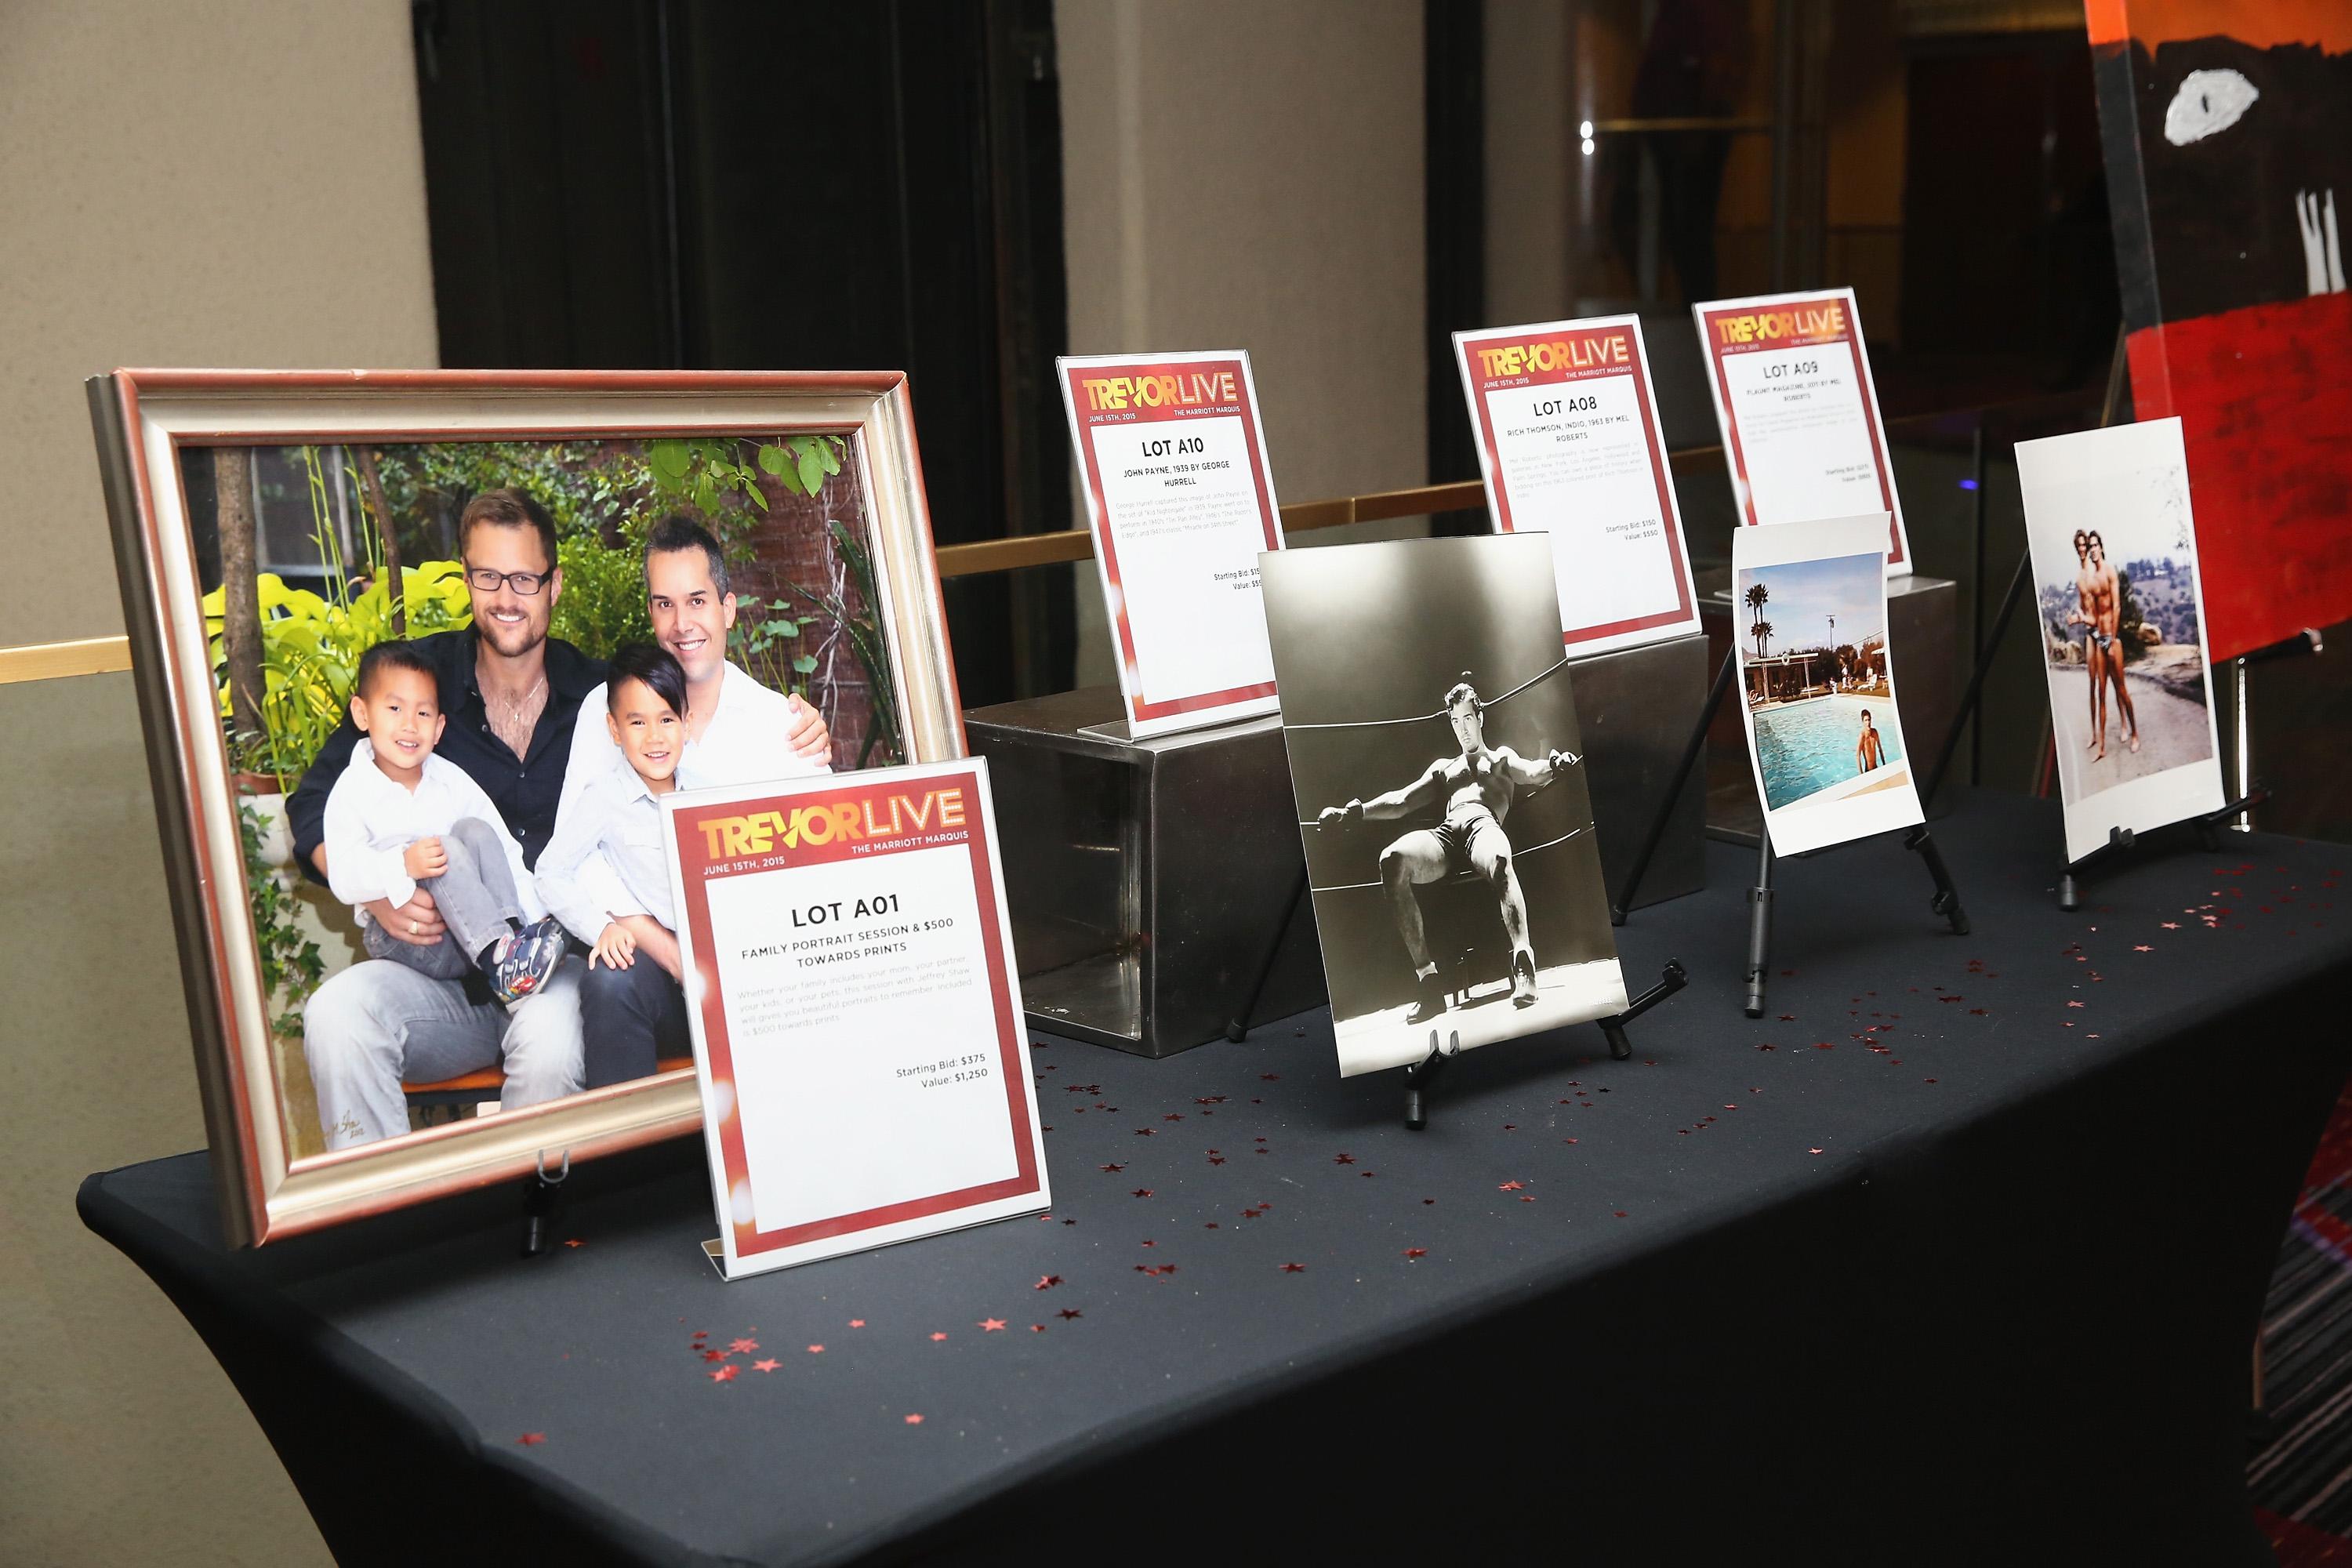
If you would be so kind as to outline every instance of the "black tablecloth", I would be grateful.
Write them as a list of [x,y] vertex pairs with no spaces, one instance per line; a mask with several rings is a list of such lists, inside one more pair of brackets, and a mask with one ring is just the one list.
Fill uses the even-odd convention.
[[517,1258],[517,1194],[503,1189],[240,1255],[220,1248],[202,1154],[92,1176],[80,1212],[165,1288],[225,1363],[345,1561],[528,1552],[671,1562],[1065,1558],[1600,1555],[1595,1561],[1737,1561],[1802,1548],[1816,1561],[2265,1561],[2241,1485],[2252,1339],[2279,1232],[2347,1063],[2342,984],[2352,963],[2352,916],[2333,912],[2345,849],[2231,835],[2221,852],[2153,846],[2063,915],[2047,896],[2060,834],[2048,805],[1979,795],[1937,830],[1976,925],[1955,939],[1928,913],[1925,871],[1890,838],[1781,865],[1772,1009],[1756,1024],[1738,1013],[1749,852],[1711,846],[1708,890],[1639,914],[1621,936],[1632,977],[1681,956],[1693,984],[1636,1026],[1633,1060],[1612,1062],[1592,1028],[1473,1052],[1441,1084],[1428,1132],[1401,1130],[1399,1075],[1338,1079],[1326,1014],[1157,1062],[1049,1039],[1036,1056],[1056,1207],[1026,1218],[726,1286],[698,1247],[715,1228],[700,1151],[689,1141],[576,1172],[546,1258]]

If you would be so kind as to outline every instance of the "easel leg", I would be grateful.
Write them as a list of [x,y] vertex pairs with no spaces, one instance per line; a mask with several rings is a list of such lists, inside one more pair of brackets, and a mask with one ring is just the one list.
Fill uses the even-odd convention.
[[1265,946],[1252,984],[1239,1009],[1230,1017],[1225,1033],[1229,1042],[1239,1043],[1245,1037],[1251,1018],[1258,1006],[1286,939],[1308,889],[1307,873],[1303,861],[1280,923],[1275,928]]
[[1704,748],[1708,731],[1728,690],[1736,669],[1738,653],[1736,640],[1719,668],[1680,759],[1661,796],[1659,805],[1611,910],[1612,925],[1622,926],[1643,876],[1664,836],[1685,784]]
[[1969,935],[1970,926],[1947,865],[1927,826],[1923,824],[1911,829],[1905,837],[1906,847],[1918,854],[1926,864],[1937,888],[1931,900],[1931,910],[1948,921],[1954,935]]
[[1660,982],[1632,1001],[1623,1012],[1595,1020],[1602,1031],[1612,1058],[1622,1061],[1630,1058],[1633,1050],[1625,1028],[1635,1019],[1684,987],[1687,982],[1686,971],[1677,959],[1669,959],[1664,967]]
[[1761,1018],[1765,1011],[1766,974],[1769,965],[1773,854],[1768,830],[1760,835],[1758,880],[1749,891],[1750,912],[1745,1016]]
[[526,1218],[520,1254],[525,1258],[542,1255],[560,1188],[569,1174],[570,1158],[568,1149],[563,1152],[559,1168],[551,1169],[545,1163],[543,1150],[538,1153],[534,1176],[527,1181],[524,1196]]
[[1431,1031],[1429,1054],[1421,1061],[1407,1067],[1404,1125],[1410,1131],[1425,1131],[1427,1121],[1426,1097],[1444,1067],[1461,1050],[1458,1031],[1450,1036],[1445,1045],[1440,1046],[1437,1030]]

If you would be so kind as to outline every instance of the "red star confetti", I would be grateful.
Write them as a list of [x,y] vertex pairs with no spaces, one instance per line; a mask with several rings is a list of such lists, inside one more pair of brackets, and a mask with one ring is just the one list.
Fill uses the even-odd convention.
[[1184,1119],[1180,1113],[1169,1113],[1162,1118],[1166,1121],[1180,1121]]
[[1057,1314],[1063,1321],[1073,1321],[1082,1318],[1081,1310],[1071,1309],[1064,1309]]
[[1305,1266],[1293,1262],[1287,1262],[1281,1266],[1282,1271],[1286,1273],[1297,1273],[1305,1271]]
[[2136,944],[2132,950],[2137,952],[2149,952],[2153,951],[2152,945],[2147,944]]
[[1000,1331],[1006,1328],[1006,1321],[991,1318],[980,1321],[977,1326],[984,1331]]
[[1221,1165],[1226,1163],[1225,1157],[1213,1155],[1208,1158],[1208,1163],[1213,1165]]
[[764,1373],[772,1373],[778,1369],[782,1363],[778,1359],[764,1358],[752,1363],[753,1369]]
[[1261,1081],[1278,1081],[1279,1075],[1275,1073],[1261,1074]]
[[929,1337],[933,1342],[944,1342],[949,1337],[944,1331],[934,1331]]
[[1045,1290],[1059,1285],[1063,1281],[1059,1275],[1045,1275],[1037,1281],[1034,1288],[1038,1290]]
[[1521,1190],[1525,1184],[1516,1180],[1511,1180],[1498,1185],[1498,1191],[1514,1192]]
[[1151,1189],[1135,1189],[1131,1195],[1137,1198],[1148,1198],[1153,1195]]
[[730,1352],[714,1348],[709,1348],[702,1351],[703,1358],[708,1362],[718,1362],[726,1360]]
[[722,1383],[734,1380],[738,1375],[740,1369],[733,1364],[727,1364],[713,1371],[708,1374],[714,1382]]
[[574,1237],[566,1239],[562,1244],[569,1248],[578,1248],[585,1244],[581,1238]]
[[854,1319],[849,1321],[848,1325],[851,1329],[861,1329],[866,1326],[866,1321],[862,1319]]
[[1104,1173],[1114,1173],[1121,1172],[1126,1168],[1125,1163],[1106,1163],[1098,1168]]
[[1628,1211],[1612,1211],[1615,1217],[1629,1217]]
[[1426,1255],[1426,1249],[1419,1247],[1410,1247],[1403,1250],[1402,1256],[1408,1259],[1419,1259]]
[[1333,1163],[1343,1165],[1350,1165],[1356,1163],[1353,1156],[1346,1153],[1340,1153],[1334,1156]]
[[904,1424],[910,1426],[920,1426],[924,1421],[924,1416],[919,1414],[908,1414],[904,1418]]
[[1135,1130],[1135,1135],[1141,1136],[1154,1136],[1155,1130],[1148,1128]]
[[730,1342],[730,1350],[731,1353],[747,1353],[757,1350],[761,1347],[756,1340],[748,1338],[737,1338]]
[[816,1343],[806,1346],[808,1353],[814,1354],[823,1353],[825,1348],[822,1343]]
[[1808,1151],[1809,1154],[1817,1155],[1822,1154],[1826,1151],[1821,1147],[1811,1147]]
[[2070,1008],[2081,1008],[2085,1005],[2079,1000],[2068,1000],[2065,1005]]
[[1045,1331],[1045,1325],[1042,1323],[1032,1323],[1031,1328],[1033,1332],[1041,1333]]
[[547,1440],[545,1434],[541,1432],[527,1432],[520,1436],[517,1440],[520,1445],[529,1447],[542,1444]]

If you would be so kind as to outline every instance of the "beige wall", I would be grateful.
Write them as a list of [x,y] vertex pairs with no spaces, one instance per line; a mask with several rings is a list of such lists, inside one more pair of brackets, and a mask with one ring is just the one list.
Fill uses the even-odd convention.
[[[437,362],[413,68],[404,0],[9,0],[0,21],[0,468],[16,475],[0,514],[0,646],[110,635],[121,625],[81,381],[119,365],[430,365]],[[0,729],[38,739],[37,805],[0,822],[0,929],[11,985],[0,1048],[0,1563],[30,1564],[323,1563],[325,1552],[280,1467],[208,1352],[146,1279],[79,1226],[71,1200],[85,1173],[196,1148],[204,1140],[129,677],[113,675],[0,686]]]
[[[1421,8],[1418,0],[1063,0],[1055,16],[1062,103],[1070,352],[1074,354],[1235,347],[1250,352],[1278,500],[1297,501],[1415,485],[1426,479]],[[1081,683],[1114,679],[1092,565],[1080,566]],[[1084,500],[1073,484],[1076,526],[1085,526]]]
[[1580,186],[1574,163],[1581,161],[1576,125],[1580,116],[1570,76],[1570,0],[1506,0],[1485,10],[1486,311],[1488,324],[1498,326],[1559,320],[1574,314],[1570,273],[1571,196]]

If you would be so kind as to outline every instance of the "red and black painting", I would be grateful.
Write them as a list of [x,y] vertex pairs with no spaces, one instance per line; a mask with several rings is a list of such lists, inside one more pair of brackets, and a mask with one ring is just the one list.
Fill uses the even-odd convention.
[[2108,174],[2135,408],[2142,420],[2179,415],[2184,425],[2211,656],[2219,660],[2352,616],[2352,307],[2340,235],[2352,235],[2352,6],[2340,0],[2091,0],[2086,7]]

